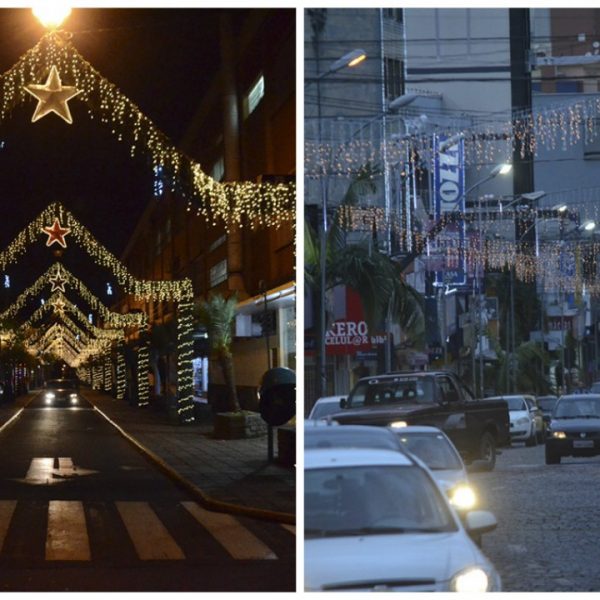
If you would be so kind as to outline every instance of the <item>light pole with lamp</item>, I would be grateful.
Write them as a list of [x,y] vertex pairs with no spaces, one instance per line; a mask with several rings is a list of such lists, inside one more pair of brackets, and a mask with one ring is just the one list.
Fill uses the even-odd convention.
[[[563,221],[561,218],[559,231],[560,245],[559,286],[560,318],[561,360],[561,374],[563,387],[568,394],[570,391],[570,372],[568,377],[566,376],[565,363],[565,325],[564,321],[565,299],[565,292],[563,284],[563,270],[564,266],[563,262],[564,246],[564,242],[568,240],[570,236],[579,236],[584,232],[592,232],[596,227],[595,221],[588,219],[570,231],[565,233]],[[566,213],[566,208],[561,212]]]
[[[319,347],[317,367],[318,375],[318,384],[317,388],[319,397],[325,396],[327,392],[326,353],[326,264],[328,219],[327,212],[328,208],[327,203],[328,188],[325,173],[321,173],[321,217],[319,225],[320,269],[319,314]],[[346,67],[351,68],[363,62],[367,56],[365,51],[361,49],[354,49],[333,62],[326,71],[317,75],[314,81],[308,81],[305,86],[305,90],[312,83],[316,83],[318,141],[320,146],[322,139],[322,117],[321,94],[321,83],[324,78]],[[313,40],[317,70],[319,71],[320,55],[319,33],[316,29]]]
[[[477,340],[479,348],[479,369],[480,373],[479,382],[479,397],[483,397],[483,368],[482,337],[481,335],[483,326],[482,317],[483,304],[482,303],[482,267],[481,263],[482,249],[481,196],[478,199],[478,237],[479,259],[476,263],[475,279],[477,283],[477,294],[479,302]],[[511,163],[502,163],[497,165],[491,170],[489,174],[469,187],[453,204],[452,208],[456,208],[464,198],[484,184],[499,175],[508,174],[512,169]],[[429,239],[432,231],[431,239],[442,229],[445,224],[445,219],[441,216],[437,223],[435,223],[427,237]],[[477,346],[474,343],[472,359],[473,363],[472,374],[473,390],[477,389],[476,388],[475,350]],[[475,293],[476,289],[474,284],[473,289],[473,307],[475,304]],[[471,325],[474,325],[472,318]]]
[[[514,279],[515,273],[516,259],[509,268],[510,309],[509,328],[510,334],[506,336],[507,353],[509,360],[506,371],[507,383],[506,387],[508,392],[514,392],[514,374],[513,369],[516,344],[515,319],[514,291],[515,283]],[[532,192],[521,194],[514,200],[505,205],[499,203],[500,213],[514,205],[527,201],[527,206],[532,202],[537,202],[542,198],[546,196],[546,192],[541,191]],[[532,224],[523,231],[515,241],[516,251],[519,249],[523,240],[530,231],[535,228],[537,220],[537,208],[536,215]],[[535,252],[537,256],[539,251],[538,246],[537,227],[535,230]],[[522,220],[518,219],[519,223]]]

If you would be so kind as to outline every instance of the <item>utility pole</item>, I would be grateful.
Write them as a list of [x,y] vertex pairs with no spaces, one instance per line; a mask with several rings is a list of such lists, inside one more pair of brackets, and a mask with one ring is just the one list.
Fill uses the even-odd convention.
[[[530,10],[526,8],[509,8],[510,50],[511,78],[511,100],[513,117],[515,121],[518,114],[524,111],[531,113],[532,107],[532,97],[530,59],[531,40],[530,31]],[[534,174],[533,155],[531,151],[528,136],[521,138],[513,134],[514,143],[513,152],[513,195],[517,196],[534,191]],[[536,228],[535,217],[524,218],[524,212],[519,211],[519,216],[515,221],[515,238],[518,248],[525,249],[529,252],[534,248],[536,237]],[[516,347],[514,320],[515,315],[513,310],[511,317],[510,390],[515,392],[514,371],[513,364]],[[537,286],[534,280],[529,293],[537,294]],[[515,295],[513,289],[515,282],[513,277],[511,281],[511,295]],[[526,212],[531,216],[531,210]]]

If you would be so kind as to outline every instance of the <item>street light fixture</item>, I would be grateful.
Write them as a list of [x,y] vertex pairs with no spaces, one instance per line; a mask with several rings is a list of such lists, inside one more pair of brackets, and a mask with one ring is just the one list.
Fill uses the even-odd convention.
[[[326,395],[327,385],[326,362],[326,264],[328,223],[327,218],[327,183],[324,176],[321,176],[321,200],[322,208],[319,231],[320,245],[320,285],[319,300],[320,304],[319,311],[320,320],[319,327],[319,348],[317,369],[318,373],[318,393],[319,397]],[[320,85],[322,80],[328,76],[344,68],[351,68],[363,62],[367,56],[366,52],[361,49],[355,49],[347,53],[331,64],[328,70],[318,75],[315,80],[317,88],[317,99],[318,139],[321,144],[322,136],[321,92]],[[318,70],[319,49],[317,40],[315,44]]]
[[39,20],[42,25],[48,29],[57,29],[71,13],[71,9],[66,2],[62,1],[46,2],[36,2],[32,8],[33,15]]
[[356,66],[366,60],[367,56],[366,52],[361,49],[354,49],[333,62],[327,70],[317,76],[317,80],[321,80],[329,75],[341,70],[346,67],[351,68]]

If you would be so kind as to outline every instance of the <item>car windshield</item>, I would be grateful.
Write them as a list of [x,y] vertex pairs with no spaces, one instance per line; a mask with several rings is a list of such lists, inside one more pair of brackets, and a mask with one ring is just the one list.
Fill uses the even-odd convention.
[[376,428],[375,431],[364,430],[360,431],[342,426],[337,427],[327,427],[312,429],[305,429],[304,442],[306,449],[338,447],[370,448],[383,449],[399,450],[400,446],[393,433],[384,428]]
[[414,454],[426,464],[431,470],[461,470],[463,467],[461,459],[449,441],[444,435],[437,433],[421,433],[413,432],[409,433],[398,431],[397,435],[402,444],[406,446],[408,450]]
[[433,377],[399,377],[384,380],[372,379],[359,382],[348,400],[348,407],[372,406],[403,403],[419,403],[430,404],[435,401]]
[[553,410],[557,402],[557,398],[538,398],[538,403],[540,407],[543,411],[549,412]]
[[457,527],[446,504],[437,489],[424,471],[419,466],[398,466],[394,465],[376,466],[365,466],[312,469],[305,471],[305,537],[364,535],[379,535],[387,533],[423,533],[455,531]]
[[525,402],[524,398],[519,396],[520,397],[502,397],[508,403],[508,407],[509,411],[523,411],[527,410],[527,406]]
[[71,380],[61,379],[63,380],[53,380],[47,381],[46,386],[47,389],[75,389],[76,385],[75,381]]
[[553,415],[556,418],[600,418],[600,398],[591,398],[583,396],[579,398],[561,398],[556,405]]
[[331,414],[338,412],[341,410],[339,402],[329,402],[325,403],[317,403],[311,411],[310,415],[310,419],[319,419]]

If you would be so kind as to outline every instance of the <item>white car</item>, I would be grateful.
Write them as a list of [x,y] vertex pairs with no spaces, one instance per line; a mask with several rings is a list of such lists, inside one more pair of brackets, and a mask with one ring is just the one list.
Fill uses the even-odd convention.
[[327,417],[328,415],[333,414],[342,410],[340,406],[340,400],[347,396],[337,395],[339,396],[332,396],[322,397],[317,400],[313,406],[307,418],[310,420],[322,419]]
[[481,534],[496,528],[496,518],[489,512],[473,511],[466,514],[464,526],[427,469],[408,454],[385,450],[334,448],[305,452],[305,591],[435,591],[501,591],[501,577],[469,536]]
[[467,471],[461,456],[445,433],[437,428],[429,426],[408,426],[392,430],[404,447],[422,461],[430,470],[433,476],[446,494],[454,508],[460,511],[472,510],[477,502],[476,494],[468,479]]
[[537,411],[532,406],[530,398],[535,402],[535,398],[522,395],[508,395],[489,398],[491,400],[505,400],[508,404],[510,423],[510,429],[511,441],[524,441],[527,446],[534,446],[542,439],[545,428],[541,414],[539,416],[539,423],[537,423]]

